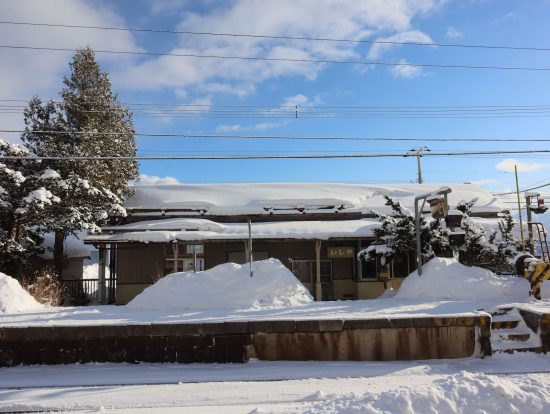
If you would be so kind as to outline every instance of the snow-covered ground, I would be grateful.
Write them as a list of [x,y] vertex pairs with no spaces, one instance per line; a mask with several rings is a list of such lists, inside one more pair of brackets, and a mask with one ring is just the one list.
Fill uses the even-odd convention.
[[[174,413],[518,413],[550,413],[550,359],[545,355],[527,354],[499,355],[482,359],[397,362],[328,362],[252,361],[246,364],[95,364],[59,366],[24,366],[0,369],[0,412],[57,411],[67,412],[96,411]],[[29,296],[14,280],[4,275],[4,304],[24,304],[0,313],[0,326],[48,326],[194,322],[217,322],[231,320],[368,318],[377,317],[411,317],[466,314],[516,301],[516,305],[550,313],[550,304],[538,301],[529,302],[527,295],[528,283],[520,278],[499,278],[489,272],[463,266],[447,259],[438,259],[427,264],[423,276],[411,274],[396,296],[385,299],[358,301],[313,302],[296,279],[277,262],[268,260],[254,265],[258,272],[252,281],[246,273],[246,266],[224,265],[201,274],[183,274],[170,276],[140,295],[133,306],[107,306],[63,308],[41,307],[22,301]],[[233,274],[233,281],[225,281],[221,290],[205,289],[199,278],[211,278],[213,282],[228,274]],[[224,292],[232,289],[238,293],[223,298]],[[189,297],[201,306],[190,306]],[[290,281],[291,290],[285,292]]]
[[18,281],[11,277],[0,272],[0,313],[22,312],[32,310],[39,310],[44,308],[44,306],[40,304],[25,290],[21,286]]
[[542,413],[550,411],[550,357],[533,354],[503,354],[481,360],[475,359],[399,362],[276,362],[254,361],[247,364],[204,365],[152,364],[99,364],[56,366],[31,366],[0,369],[0,412],[53,410],[96,412],[100,411],[174,413],[422,413]]

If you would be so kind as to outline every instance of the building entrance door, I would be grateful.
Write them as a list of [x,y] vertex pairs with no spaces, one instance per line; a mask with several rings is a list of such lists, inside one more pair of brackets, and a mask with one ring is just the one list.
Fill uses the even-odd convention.
[[[292,272],[310,292],[315,298],[316,274],[316,260],[292,260]],[[324,301],[333,300],[334,296],[333,292],[332,269],[332,260],[320,260],[320,269],[322,300]]]

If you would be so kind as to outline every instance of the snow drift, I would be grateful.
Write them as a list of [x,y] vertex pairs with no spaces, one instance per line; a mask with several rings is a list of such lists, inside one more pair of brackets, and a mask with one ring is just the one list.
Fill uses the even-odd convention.
[[401,299],[452,300],[491,300],[514,301],[524,302],[528,299],[530,284],[525,278],[498,276],[486,269],[475,267],[468,267],[461,264],[454,259],[444,258],[434,258],[422,266],[423,273],[419,277],[417,271],[410,274],[403,282],[394,298]]
[[295,277],[279,260],[271,258],[263,261],[253,262],[254,277],[250,277],[248,264],[242,266],[234,263],[221,264],[211,269],[201,272],[188,272],[176,273],[166,276],[134,298],[127,306],[134,308],[153,309],[239,309],[295,306],[310,303],[313,299],[306,288]]
[[43,308],[44,306],[36,301],[25,289],[23,289],[17,280],[5,274],[0,272],[0,312],[5,312],[5,313],[29,311]]

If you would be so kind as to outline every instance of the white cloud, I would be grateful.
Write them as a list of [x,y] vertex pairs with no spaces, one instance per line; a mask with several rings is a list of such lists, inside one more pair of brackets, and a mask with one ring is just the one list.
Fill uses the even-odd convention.
[[518,166],[517,167],[518,172],[522,172],[527,173],[534,172],[547,169],[550,169],[550,164],[546,163],[525,163],[514,159],[508,158],[498,163],[495,167],[501,171],[510,172],[514,172],[514,166]]
[[[177,28],[188,31],[265,34],[277,36],[342,38],[359,40],[371,37],[378,33],[399,32],[397,39],[426,42],[432,42],[428,35],[412,29],[412,18],[430,13],[446,2],[439,0],[394,0],[390,2],[383,0],[343,0],[336,2],[332,0],[279,0],[275,2],[266,2],[262,0],[238,0],[209,8],[205,13],[189,12],[184,14]],[[116,82],[130,89],[151,90],[172,89],[181,94],[192,92],[198,94],[209,94],[220,93],[243,97],[255,92],[258,85],[266,80],[286,76],[299,76],[312,81],[326,65],[304,62],[268,61],[169,57],[165,56],[144,61],[116,74]],[[171,53],[188,54],[238,56],[260,56],[272,58],[319,59],[358,59],[357,45],[333,42],[314,42],[301,40],[206,36],[181,36],[179,46],[173,49]]]
[[[34,95],[56,98],[62,87],[61,76],[67,72],[69,61],[74,52],[65,52],[0,49],[0,91],[2,99],[28,99]],[[40,27],[0,25],[0,37],[5,44],[43,47],[74,48],[89,46],[99,49],[123,50],[136,51],[141,50],[136,44],[131,33],[127,32]],[[5,21],[22,21],[103,26],[117,26],[124,25],[123,19],[107,7],[82,0],[56,0],[55,3],[39,0],[0,2],[0,14]],[[0,121],[6,129],[21,129],[23,125],[23,114],[0,114]],[[99,60],[115,65],[125,65],[134,60],[127,56],[101,55]]]
[[510,20],[513,20],[519,17],[513,12],[509,12],[505,14],[498,17],[494,19],[492,23],[494,24],[498,24],[506,22]]
[[433,42],[430,36],[418,30],[413,30],[409,31],[403,32],[387,37],[381,37],[374,40],[381,42],[391,42],[389,43],[375,43],[370,49],[367,56],[370,60],[378,59],[385,53],[392,49],[399,47],[399,45],[390,43],[393,42],[406,42],[428,44],[432,44]]
[[162,185],[166,185],[183,184],[177,178],[169,176],[161,177],[157,176],[153,176],[145,174],[140,174],[139,179],[131,183],[131,185],[141,186]]
[[231,132],[254,131],[261,131],[268,130],[280,127],[286,125],[288,121],[284,121],[280,122],[263,122],[252,125],[230,124],[219,125],[216,129],[216,132]]
[[[210,2],[198,12],[187,12],[192,2],[181,3],[170,0],[163,0],[148,7],[149,13],[169,13],[180,22],[173,29],[190,31],[265,34],[279,36],[340,38],[361,40],[379,36],[383,33],[398,33],[396,38],[413,41],[431,41],[428,35],[413,29],[413,18],[429,14],[444,5],[446,0],[339,0],[281,0],[270,2],[262,0],[234,0],[230,2]],[[101,63],[106,63],[116,90],[124,89],[139,91],[171,91],[180,98],[192,99],[198,96],[212,97],[221,94],[242,98],[254,94],[262,82],[286,76],[297,76],[313,81],[327,65],[303,62],[261,61],[160,56],[149,58],[111,54],[98,56]],[[355,43],[315,42],[303,40],[181,35],[174,37],[177,46],[165,51],[183,54],[280,57],[288,58],[353,60],[361,58]],[[35,94],[46,97],[56,97],[61,87],[61,78],[73,53],[1,49],[0,54],[0,89],[3,98],[26,99]],[[40,0],[0,2],[0,14],[4,20],[25,21],[39,21],[96,26],[118,26],[131,25],[109,7],[110,2],[88,2],[84,0],[56,0],[54,8],[51,2]],[[0,25],[0,37],[13,44],[75,48],[89,45],[96,49],[136,51],[142,50],[132,32]],[[2,115],[2,124],[11,129],[21,129],[22,115],[10,116]]]
[[[317,96],[312,101],[306,96],[302,94],[296,94],[298,95],[291,96],[284,99],[280,106],[269,110],[268,113],[275,113],[279,114],[283,113],[287,114],[294,113],[296,106],[300,112],[300,110],[307,110],[307,108],[317,104],[317,105],[322,103],[321,99]],[[280,122],[262,122],[252,125],[230,124],[224,124],[220,125],[216,128],[216,132],[226,132],[249,131],[259,131],[273,129],[286,125],[288,123],[287,119]]]
[[450,39],[456,39],[461,38],[464,36],[462,32],[451,26],[449,26],[444,36]]
[[421,76],[424,73],[421,67],[406,65],[409,63],[403,59],[399,61],[400,65],[392,68],[391,72],[394,77],[410,79]]

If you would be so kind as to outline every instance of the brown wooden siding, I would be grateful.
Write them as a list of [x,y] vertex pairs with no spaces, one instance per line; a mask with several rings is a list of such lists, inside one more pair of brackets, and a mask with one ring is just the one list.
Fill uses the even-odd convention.
[[129,283],[133,284],[140,283],[153,283],[164,275],[164,244],[149,244],[147,245],[126,245],[118,249],[117,266],[117,283],[122,284]]
[[[124,245],[118,250],[117,273],[117,284],[128,284],[153,283],[164,275],[164,244],[150,244],[146,245],[136,244],[134,245]],[[254,242],[253,247],[255,251],[267,251],[270,257],[277,258],[290,269],[292,268],[291,260],[315,260],[315,241],[311,240],[297,241],[286,241]],[[205,270],[221,264],[228,262],[229,252],[244,252],[244,241],[230,242],[206,242],[204,248]],[[353,279],[354,275],[355,258],[339,258],[332,259],[333,279],[338,280]],[[321,259],[327,259],[327,247],[340,246],[344,247],[355,246],[356,241],[322,241]]]

